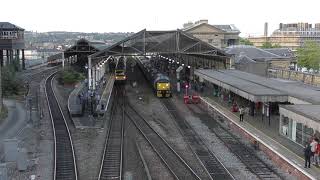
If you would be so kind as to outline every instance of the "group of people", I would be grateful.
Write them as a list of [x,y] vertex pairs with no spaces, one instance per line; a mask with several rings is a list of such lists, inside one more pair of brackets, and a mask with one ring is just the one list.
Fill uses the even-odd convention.
[[316,136],[315,138],[313,138],[311,142],[306,144],[304,151],[305,159],[305,168],[310,168],[311,162],[312,159],[314,165],[319,166],[320,160],[320,145],[319,140]]

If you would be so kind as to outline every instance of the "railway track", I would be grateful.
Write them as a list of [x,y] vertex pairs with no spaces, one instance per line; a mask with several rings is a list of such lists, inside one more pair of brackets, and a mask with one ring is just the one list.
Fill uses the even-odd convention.
[[55,156],[54,165],[54,180],[78,180],[77,173],[77,168],[75,160],[75,155],[72,141],[69,129],[66,121],[62,111],[52,87],[54,77],[55,77],[56,73],[54,73],[48,77],[46,81],[45,88],[46,95],[50,114],[52,122],[53,131],[54,137],[54,158]]
[[183,134],[185,139],[186,139],[194,153],[196,154],[210,175],[212,179],[226,179],[224,180],[231,179],[229,180],[235,179],[219,160],[209,149],[202,139],[185,120],[176,110],[170,99],[161,99],[161,101],[171,115],[172,115]]
[[[210,128],[213,132],[224,144],[233,154],[237,156],[240,160],[246,167],[249,171],[256,175],[258,179],[283,179],[278,173],[258,157],[253,150],[254,149],[249,148],[240,141],[239,138],[234,135],[222,126],[215,120],[217,122],[215,127]],[[199,109],[204,113],[205,113],[200,107]]]
[[124,96],[124,88],[115,86],[116,90],[116,95],[114,99],[115,101],[112,106],[111,115],[111,119],[108,130],[105,145],[104,152],[99,173],[99,180],[116,179],[122,179],[123,146],[124,130],[124,101],[125,101]]
[[32,109],[36,109],[40,112],[38,113],[42,113],[42,108],[40,105],[40,100],[41,102],[40,95],[40,85],[41,81],[50,75],[55,71],[56,71],[56,68],[51,68],[53,69],[49,69],[38,71],[34,73],[30,73],[25,76],[24,76],[23,80],[27,86],[27,89],[28,87],[26,94],[27,94],[28,104],[30,108],[30,105]]
[[220,140],[228,147],[230,151],[234,154],[245,164],[248,169],[260,179],[283,179],[279,174],[259,158],[256,156],[252,149],[247,148],[244,144],[240,142],[238,138],[233,135],[228,131],[221,126],[217,126],[219,127],[212,128],[213,131]]
[[175,178],[176,179],[183,180],[196,179],[200,179],[200,178],[183,159],[155,130],[151,127],[147,120],[142,117],[128,102],[125,111],[125,113],[129,119],[130,119],[150,145],[160,158],[167,167],[168,169]]

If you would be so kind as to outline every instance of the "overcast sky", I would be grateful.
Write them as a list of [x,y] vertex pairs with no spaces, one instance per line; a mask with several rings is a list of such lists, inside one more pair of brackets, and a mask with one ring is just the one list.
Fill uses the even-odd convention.
[[282,0],[270,0],[266,1],[252,0],[183,0],[179,1],[169,0],[85,0],[16,0],[14,1],[6,0],[0,2],[0,21],[7,21],[26,29],[40,32],[51,31],[102,32],[136,32],[145,28],[148,30],[169,30],[181,28],[184,23],[190,21],[196,21],[200,19],[208,19],[210,24],[233,24],[241,30],[241,36],[255,35],[254,36],[263,34],[264,21],[269,23],[269,34],[278,27],[278,23],[306,22],[313,23],[320,22],[319,0],[306,0],[302,1]]

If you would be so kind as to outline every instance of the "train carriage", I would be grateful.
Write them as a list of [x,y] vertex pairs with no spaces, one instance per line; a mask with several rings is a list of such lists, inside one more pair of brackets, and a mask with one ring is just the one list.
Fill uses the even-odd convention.
[[115,70],[115,83],[118,84],[123,84],[125,83],[127,78],[126,75],[126,61],[125,57],[120,57],[117,62]]

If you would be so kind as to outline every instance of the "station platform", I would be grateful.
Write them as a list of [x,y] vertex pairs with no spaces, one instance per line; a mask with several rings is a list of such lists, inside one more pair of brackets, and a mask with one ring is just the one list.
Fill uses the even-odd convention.
[[[90,103],[88,100],[88,96],[90,96],[87,89],[84,84],[79,85],[69,96],[68,103],[68,107],[70,116],[74,124],[77,129],[96,128],[102,128],[104,124],[103,118],[99,118],[99,115],[103,114],[107,110],[114,82],[114,76],[106,73],[105,77],[105,83],[101,83],[100,87],[97,87],[95,93],[95,97],[98,97],[95,102],[94,108],[97,113],[95,117],[89,110]],[[84,100],[81,104],[78,95],[82,92]]]
[[245,115],[244,122],[239,122],[239,114],[231,111],[231,106],[230,106],[220,98],[212,96],[205,96],[205,94],[202,94],[201,99],[203,105],[208,108],[213,109],[221,114],[229,120],[231,128],[239,132],[244,136],[250,140],[259,142],[259,148],[267,154],[273,162],[277,164],[284,170],[288,172],[292,173],[299,179],[320,179],[320,168],[313,165],[311,168],[304,168],[304,160],[303,147],[280,135],[279,132],[279,117],[271,117],[270,126],[268,119],[262,119],[261,116],[253,116]]

